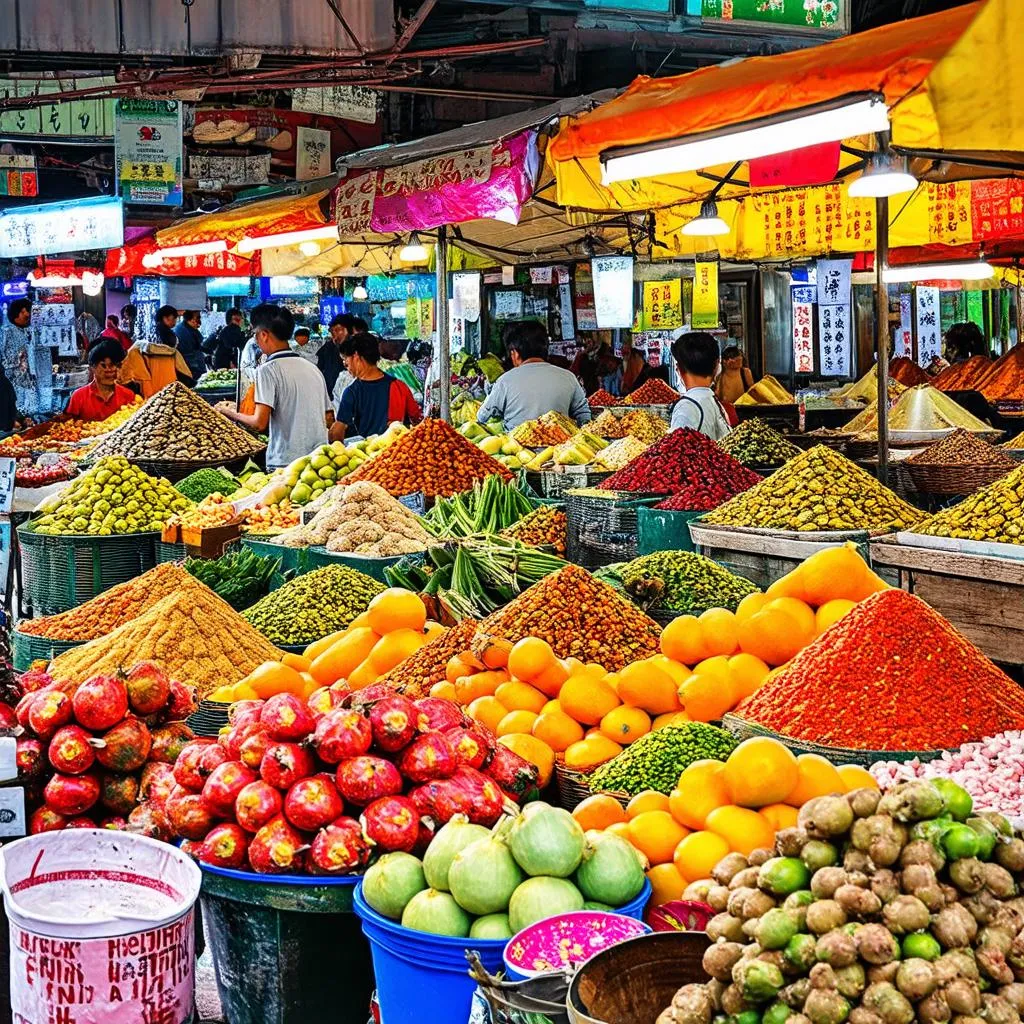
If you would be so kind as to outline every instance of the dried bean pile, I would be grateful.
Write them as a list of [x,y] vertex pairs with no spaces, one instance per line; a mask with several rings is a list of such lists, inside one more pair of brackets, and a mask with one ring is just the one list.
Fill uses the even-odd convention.
[[988,465],[1005,467],[1008,473],[1020,464],[1009,455],[963,428],[957,428],[944,439],[907,459],[909,463],[920,464],[964,465]]

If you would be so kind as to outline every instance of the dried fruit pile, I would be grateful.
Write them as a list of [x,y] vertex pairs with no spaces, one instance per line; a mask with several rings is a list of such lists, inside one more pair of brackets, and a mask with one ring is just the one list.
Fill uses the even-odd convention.
[[925,520],[925,514],[911,506],[854,463],[823,445],[818,445],[795,457],[770,477],[709,513],[704,520],[709,523],[733,526],[799,531],[846,530],[890,531],[905,529]]
[[130,459],[190,462],[202,461],[225,462],[246,457],[263,446],[253,435],[214,411],[211,406],[179,382],[172,382],[148,399],[129,421],[100,442],[95,451],[95,456],[122,455]]
[[421,492],[429,497],[458,494],[471,488],[475,481],[496,473],[508,480],[512,479],[511,472],[464,438],[446,422],[435,419],[427,419],[400,437],[373,459],[365,463],[348,477],[348,482],[367,480],[377,483],[395,497]]
[[958,747],[962,742],[1024,727],[1024,692],[977,648],[919,598],[894,588],[868,597],[804,650],[739,707],[739,716],[788,737],[836,747],[882,750],[927,750]]
[[710,559],[695,553],[683,551],[661,551],[639,557],[619,567],[617,572],[627,593],[645,607],[655,607],[684,613],[699,614],[710,608],[723,608],[734,611],[742,599],[758,589],[753,583],[733,574]]
[[775,405],[794,404],[796,400],[794,396],[785,389],[773,375],[765,375],[736,400],[735,405]]
[[639,388],[627,395],[622,404],[629,405],[670,405],[679,400],[680,394],[663,381],[657,378],[651,378]]
[[932,380],[932,385],[942,391],[975,390],[986,379],[994,364],[992,360],[985,356],[979,355],[971,358],[962,363],[952,365],[948,367]]
[[28,786],[31,834],[77,827],[101,827],[126,830],[169,840],[171,836],[164,813],[164,803],[171,788],[171,766],[192,734],[182,719],[195,710],[195,691],[168,677],[154,663],[140,662],[121,675],[94,675],[77,684],[58,684],[43,672],[30,672],[22,679],[28,691],[13,712],[7,705],[0,705],[5,724],[23,728],[17,740],[18,778]]
[[801,449],[789,441],[759,418],[755,417],[744,421],[718,442],[721,447],[743,465],[773,467],[782,465],[790,459],[800,454]]
[[610,407],[622,404],[621,400],[602,388],[592,394],[588,399],[588,403],[592,409]]
[[686,507],[696,510],[708,510],[758,483],[762,478],[745,467],[706,436],[688,427],[671,432],[624,468],[598,485],[603,489],[655,494],[685,494],[690,504]]
[[1020,464],[1005,452],[962,428],[958,428],[942,440],[909,457],[906,462],[917,464],[968,465],[987,465],[1004,467],[1008,473]]
[[594,465],[596,469],[616,472],[624,468],[636,459],[643,455],[648,446],[643,442],[632,436],[626,436],[611,443],[594,457]]
[[517,522],[503,530],[503,535],[533,546],[551,546],[559,556],[564,557],[566,553],[567,529],[567,518],[564,512],[552,506],[543,505],[536,508]]
[[527,447],[540,448],[559,445],[569,440],[576,429],[569,430],[557,423],[546,423],[539,419],[526,421],[515,428],[511,433],[511,437],[518,443]]
[[125,623],[106,635],[59,655],[50,665],[50,672],[57,681],[81,679],[97,674],[111,674],[139,660],[153,661],[170,676],[198,689],[201,697],[217,686],[239,680],[265,661],[279,659],[281,652],[251,626],[225,602],[204,585],[189,577],[171,594],[159,601],[143,614]]
[[935,536],[1013,544],[1021,544],[1024,539],[1024,465],[1016,468],[993,483],[978,490],[957,504],[941,511],[914,528],[913,532]]

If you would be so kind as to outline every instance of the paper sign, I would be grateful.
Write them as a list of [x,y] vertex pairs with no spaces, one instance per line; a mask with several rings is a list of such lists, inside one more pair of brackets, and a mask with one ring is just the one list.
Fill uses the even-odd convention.
[[329,131],[301,126],[297,127],[296,157],[296,180],[308,180],[326,176],[332,173],[331,154],[331,136]]
[[680,328],[683,324],[682,307],[682,291],[680,279],[672,279],[664,281],[645,281],[643,287],[643,306],[641,330],[668,330]]
[[569,283],[570,279],[569,269],[563,266],[555,267],[557,282],[560,285]]
[[793,332],[794,372],[800,374],[809,374],[814,372],[813,327],[813,312],[816,290],[814,285],[792,285],[791,290],[791,297]]
[[625,256],[595,258],[591,262],[593,281],[596,324],[598,329],[631,328],[633,321],[634,296],[633,281],[633,258]]
[[[16,757],[17,742],[13,736],[1,736],[0,741],[0,782],[10,782],[17,778],[18,772]],[[3,819],[0,815],[0,829],[2,829]],[[5,834],[0,830],[0,835]],[[5,792],[0,789],[0,793]]]
[[817,298],[819,306],[849,305],[851,298],[851,276],[852,260],[827,260],[823,259],[816,262]]
[[574,322],[571,287],[568,283],[559,284],[559,307],[561,336],[563,341],[568,341],[575,338]]
[[913,297],[909,292],[900,293],[900,324],[897,330],[894,345],[894,356],[899,357],[912,357],[913,345],[913,321],[912,317]]
[[457,310],[460,317],[472,323],[479,321],[481,307],[480,290],[481,276],[479,272],[454,272],[453,277],[453,288],[452,307]]
[[553,268],[549,266],[543,267],[530,268],[530,276],[531,284],[538,285],[548,285],[552,284],[553,274]]
[[918,364],[926,368],[935,357],[941,355],[941,340],[939,318],[939,291],[938,287],[919,286],[915,288],[916,296],[916,320],[918,351]]
[[[824,376],[850,376],[851,348],[851,307],[849,303],[838,305],[823,305],[819,303],[818,309],[819,329],[819,363],[820,371]],[[820,300],[821,292],[819,283],[818,290]]]
[[501,271],[502,284],[509,287],[515,283],[515,268],[512,266],[502,266]]
[[336,217],[341,237],[360,235],[369,232],[373,215],[377,184],[377,171],[371,171],[367,173],[344,179],[335,190],[336,204]]
[[695,262],[695,275],[693,288],[692,325],[694,329],[718,328],[719,321],[718,262]]
[[[0,838],[16,838],[25,836],[28,832],[25,809],[25,795],[23,786],[14,786],[7,788],[0,789]],[[12,739],[1,743],[10,742],[11,746],[16,742]]]
[[118,100],[115,109],[115,160],[118,194],[125,202],[148,205],[181,206],[183,199],[183,149],[181,104],[176,100],[123,98]]
[[0,458],[0,514],[9,515],[12,511],[15,486],[15,480],[16,460],[12,458]]
[[516,290],[494,292],[494,315],[497,320],[512,320],[521,319],[523,315],[523,303],[524,297],[522,292]]

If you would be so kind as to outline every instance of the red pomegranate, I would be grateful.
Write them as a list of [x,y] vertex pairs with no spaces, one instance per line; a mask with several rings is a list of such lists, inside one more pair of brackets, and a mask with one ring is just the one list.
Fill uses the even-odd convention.
[[35,668],[27,671],[18,678],[18,682],[21,688],[24,693],[36,692],[52,685],[54,681],[52,677],[45,669]]
[[216,818],[206,808],[199,793],[192,792],[177,786],[166,800],[165,812],[172,831],[178,837],[198,840],[204,838],[216,822]]
[[85,816],[78,816],[68,820],[66,828],[97,828],[95,820]]
[[128,696],[126,686],[121,680],[109,675],[96,675],[82,683],[75,692],[72,701],[74,716],[78,723],[84,727],[93,731],[103,731],[111,728],[124,718],[128,711]]
[[128,828],[128,820],[122,816],[112,816],[101,819],[98,825],[99,828],[117,831],[126,831]]
[[239,760],[248,767],[258,771],[267,751],[274,746],[274,742],[261,723],[257,722],[253,727],[253,731],[239,744]]
[[117,815],[129,815],[138,802],[140,791],[140,783],[138,777],[133,774],[124,774],[109,772],[100,772],[100,803],[110,812]]
[[380,798],[401,793],[403,786],[403,780],[396,766],[383,758],[367,755],[347,759],[338,765],[335,778],[338,790],[345,800],[359,806],[364,806]]
[[315,873],[330,874],[349,874],[367,865],[371,852],[371,847],[363,835],[360,824],[354,819],[347,817],[339,817],[317,833],[312,843],[309,858],[311,870]]
[[0,701],[0,730],[16,730],[19,726],[14,708],[7,704]]
[[158,762],[152,762],[144,765],[140,779],[140,799],[145,800],[151,800],[159,804],[163,804],[176,784],[174,779],[172,766]]
[[303,739],[312,732],[316,724],[312,713],[305,703],[297,696],[291,693],[280,693],[268,698],[260,713],[260,721],[274,740],[278,742],[298,741]]
[[330,687],[320,687],[311,694],[307,701],[307,705],[315,716],[324,715],[340,705],[344,695],[334,693]]
[[464,814],[474,823],[491,827],[502,814],[504,799],[502,791],[495,782],[474,769],[462,766],[450,778],[428,782],[410,791],[408,795],[420,814],[430,818],[439,825],[447,822],[456,814]]
[[284,814],[291,824],[304,831],[316,831],[340,816],[344,809],[342,799],[330,777],[317,776],[298,781],[288,790],[284,803]]
[[281,816],[276,816],[257,832],[250,842],[248,853],[249,862],[254,871],[261,873],[291,873],[301,871],[303,866],[306,847],[303,837]]
[[75,775],[85,772],[92,766],[96,758],[93,744],[97,742],[91,735],[78,725],[66,725],[57,730],[50,742],[48,749],[48,758],[51,765],[59,772]]
[[381,849],[388,852],[397,851],[410,852],[415,848],[419,834],[419,822],[420,816],[412,802],[407,798],[399,796],[388,796],[375,801],[365,808],[360,820],[367,837]]
[[236,701],[230,705],[228,712],[228,723],[234,727],[241,727],[253,721],[258,721],[264,701],[256,699]]
[[317,724],[314,735],[314,745],[321,760],[328,764],[337,764],[347,758],[368,753],[373,741],[373,734],[369,719],[356,711],[339,708],[330,712],[322,717]]
[[101,736],[102,744],[97,750],[96,758],[102,766],[114,771],[123,772],[136,771],[145,764],[152,748],[152,735],[148,727],[140,720],[132,715],[128,716]]
[[46,761],[46,754],[42,743],[36,738],[25,736],[19,736],[16,741],[16,762],[18,773],[18,778],[24,782],[36,778],[42,774]]
[[184,719],[195,712],[198,708],[197,692],[196,687],[184,684],[174,679],[170,679],[170,699],[167,705],[166,714],[169,720],[176,721]]
[[197,739],[185,745],[175,762],[173,771],[175,780],[178,785],[195,792],[200,792],[206,780],[206,776],[200,773],[200,761],[209,744],[209,740]]
[[268,748],[260,764],[260,777],[276,788],[285,791],[301,779],[311,775],[315,769],[313,756],[305,747],[294,743],[277,743]]
[[151,731],[152,745],[149,757],[150,761],[174,765],[182,749],[195,738],[191,729],[183,722],[174,722],[155,728]]
[[57,773],[47,783],[44,790],[44,796],[47,804],[58,813],[71,817],[83,814],[95,805],[100,795],[100,784],[94,774],[70,775]]
[[169,677],[154,662],[140,662],[132,667],[125,678],[129,707],[136,713],[142,715],[154,714],[164,709],[170,700],[171,686]]
[[155,807],[151,803],[147,802],[136,806],[128,817],[127,826],[127,831],[149,837],[167,841],[173,838],[171,827],[164,811]]
[[458,766],[458,760],[454,751],[445,736],[438,732],[430,731],[421,734],[404,750],[398,763],[398,768],[402,775],[411,781],[418,783],[451,777]]
[[219,867],[234,869],[243,868],[247,861],[249,837],[237,824],[222,824],[214,827],[205,837],[198,854],[200,861]]
[[54,735],[57,730],[71,721],[73,706],[72,699],[62,691],[53,690],[30,696],[25,715],[26,721],[21,723],[32,729],[41,739],[47,739]]
[[201,794],[204,805],[211,813],[219,817],[230,817],[234,811],[235,801],[240,791],[247,785],[258,780],[256,772],[237,761],[228,761],[215,768],[206,781]]
[[249,721],[242,725],[225,727],[218,737],[218,742],[227,752],[231,760],[240,760],[241,745],[249,736],[264,730],[258,719],[254,721]]
[[451,745],[460,764],[479,770],[484,768],[493,759],[496,740],[489,731],[475,724],[469,727],[456,727],[447,731],[445,735]]
[[199,760],[198,771],[205,781],[216,767],[231,760],[225,749],[215,742],[207,744]]
[[408,698],[397,694],[376,703],[369,712],[374,742],[379,749],[386,752],[397,752],[411,743],[416,735],[419,712]]
[[29,834],[34,835],[52,831],[58,831],[66,828],[69,819],[52,808],[44,804],[32,813],[29,820]]
[[422,859],[435,835],[436,831],[432,823],[432,819],[420,817],[416,842],[412,852],[416,856]]
[[38,695],[34,692],[27,692],[20,698],[15,706],[15,717],[18,724],[22,729],[29,729],[29,712],[34,701]]
[[235,801],[234,814],[239,825],[248,832],[256,833],[272,819],[281,814],[284,802],[279,791],[261,779],[244,786],[237,796]]
[[468,725],[471,721],[455,702],[441,698],[426,697],[415,701],[415,707],[425,718],[425,723],[421,722],[421,728],[427,728],[443,732],[456,726]]

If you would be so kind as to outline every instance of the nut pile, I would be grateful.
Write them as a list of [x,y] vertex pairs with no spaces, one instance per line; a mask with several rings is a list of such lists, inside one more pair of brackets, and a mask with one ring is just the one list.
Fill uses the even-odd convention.
[[741,423],[718,442],[721,447],[743,465],[752,466],[778,467],[799,454],[802,450],[789,441],[759,418],[755,417]]
[[959,503],[941,511],[916,527],[913,532],[941,537],[1014,544],[1021,544],[1024,538],[1024,467],[1017,463],[1018,467],[991,484],[976,491]]
[[567,518],[564,512],[552,506],[542,505],[530,512],[521,520],[502,531],[503,535],[527,544],[537,546],[550,545],[558,555],[564,557],[566,553],[567,531]]
[[1003,451],[962,428],[958,428],[944,439],[908,458],[907,462],[919,464],[966,465],[988,465],[1005,467],[1008,473],[1019,465],[1017,461]]
[[758,589],[753,583],[730,572],[710,559],[692,552],[669,550],[641,556],[621,566],[618,571],[626,592],[644,606],[651,606],[689,614],[699,614],[711,608],[725,608],[733,612],[742,599]]

